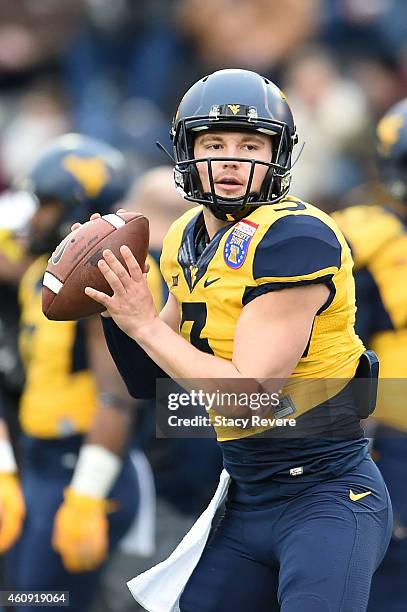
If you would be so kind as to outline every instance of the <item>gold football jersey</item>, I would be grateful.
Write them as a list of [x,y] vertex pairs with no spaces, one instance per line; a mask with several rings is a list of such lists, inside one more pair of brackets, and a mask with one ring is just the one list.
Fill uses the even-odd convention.
[[407,233],[405,223],[391,210],[377,206],[355,206],[332,214],[350,244],[355,262],[355,268],[357,292],[358,319],[363,320],[364,334],[369,345],[378,355],[380,362],[380,380],[377,406],[374,416],[391,427],[407,431],[407,413],[405,405],[407,370]]
[[[47,264],[47,255],[39,258],[28,268],[20,284],[21,328],[19,341],[20,349],[26,371],[26,382],[20,402],[20,420],[23,431],[29,435],[41,438],[55,438],[77,433],[85,433],[89,430],[97,404],[97,391],[94,379],[89,368],[86,345],[86,321],[50,321],[42,313],[41,299],[42,281]],[[150,270],[148,274],[148,281],[157,309],[161,308],[163,301],[161,287],[162,282],[158,266],[153,259],[149,257]]]
[[[326,304],[316,315],[310,339],[304,353],[284,390],[294,400],[296,417],[337,393],[353,376],[364,347],[354,331],[355,303],[351,253],[343,236],[332,219],[317,208],[291,196],[276,204],[258,207],[244,219],[219,230],[200,255],[196,251],[196,241],[203,224],[202,207],[197,207],[187,212],[172,225],[164,241],[161,263],[161,270],[170,291],[177,300],[180,316],[180,334],[199,349],[231,361],[235,328],[243,307],[259,295],[284,288],[319,282],[326,283],[330,290],[330,296]],[[219,441],[241,438],[258,433],[270,427],[254,427],[246,430],[236,427],[215,427]],[[302,393],[298,384],[305,379],[336,381],[329,390],[324,386],[324,396],[320,396],[318,391]],[[212,423],[217,413],[211,410]]]
[[22,260],[24,253],[22,248],[14,238],[12,232],[8,230],[0,228],[0,252],[9,260],[13,262],[18,262]]

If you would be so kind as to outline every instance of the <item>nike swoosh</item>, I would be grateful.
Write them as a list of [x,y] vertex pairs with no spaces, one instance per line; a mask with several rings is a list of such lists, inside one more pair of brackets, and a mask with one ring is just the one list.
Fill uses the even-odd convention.
[[204,282],[204,288],[205,288],[217,281],[220,280],[220,277],[217,277],[217,278],[209,280],[207,277]]
[[349,497],[351,500],[352,501],[358,501],[367,496],[371,494],[373,492],[369,491],[358,494],[354,493],[350,488],[349,493]]

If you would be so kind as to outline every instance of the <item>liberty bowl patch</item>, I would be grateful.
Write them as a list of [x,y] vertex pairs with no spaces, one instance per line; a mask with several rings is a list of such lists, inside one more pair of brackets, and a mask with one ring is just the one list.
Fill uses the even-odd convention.
[[226,264],[233,269],[237,269],[242,266],[246,258],[250,242],[254,235],[259,225],[248,220],[241,220],[234,226],[233,230],[229,235],[224,246],[224,259]]

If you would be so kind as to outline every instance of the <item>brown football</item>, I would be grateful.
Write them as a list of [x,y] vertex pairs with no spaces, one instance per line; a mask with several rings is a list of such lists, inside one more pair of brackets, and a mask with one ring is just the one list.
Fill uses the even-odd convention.
[[97,265],[105,249],[110,249],[120,261],[124,263],[119,248],[124,244],[130,248],[141,267],[147,256],[149,241],[149,222],[141,213],[127,212],[118,214],[109,214],[95,220],[87,222],[69,234],[58,246],[50,257],[43,281],[42,296],[42,309],[45,316],[49,319],[62,321],[67,320],[75,320],[102,312],[105,308],[84,293],[85,286],[90,286],[112,296],[112,291]]

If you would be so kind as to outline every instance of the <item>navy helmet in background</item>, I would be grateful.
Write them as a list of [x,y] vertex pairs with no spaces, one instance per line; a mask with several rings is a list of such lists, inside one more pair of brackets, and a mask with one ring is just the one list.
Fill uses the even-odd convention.
[[130,173],[124,156],[116,149],[100,141],[78,134],[73,133],[64,135],[52,141],[39,155],[25,175],[16,181],[16,186],[33,194],[38,201],[39,207],[53,206],[56,212],[54,224],[45,232],[29,231],[28,243],[30,251],[35,254],[48,252],[54,248],[70,230],[70,226],[74,221],[85,222],[94,211],[105,214],[111,211],[119,202],[125,198],[130,187]]
[[381,179],[393,197],[407,204],[407,97],[390,108],[378,123],[376,133],[376,147],[379,164],[379,168]]

